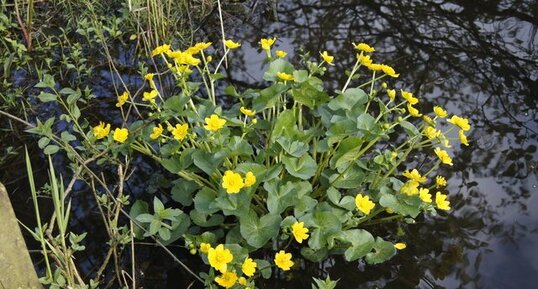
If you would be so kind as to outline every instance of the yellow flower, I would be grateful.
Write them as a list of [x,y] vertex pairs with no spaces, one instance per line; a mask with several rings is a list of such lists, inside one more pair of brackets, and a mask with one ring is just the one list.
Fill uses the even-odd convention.
[[370,52],[374,52],[375,50],[374,48],[365,43],[361,43],[357,44],[353,43],[354,48],[358,50],[370,53]]
[[393,101],[394,101],[396,95],[396,91],[393,89],[388,89],[387,91],[387,95],[388,95],[390,100]]
[[113,139],[116,141],[120,143],[124,143],[127,140],[129,133],[127,128],[117,128],[114,130]]
[[448,121],[448,122],[456,125],[462,129],[463,131],[467,131],[470,129],[470,125],[469,124],[468,119],[459,117],[460,116],[455,115],[446,121]]
[[152,51],[152,56],[155,56],[170,51],[170,45],[166,44],[162,44],[164,45],[159,46]]
[[407,178],[411,180],[413,180],[419,183],[423,183],[427,180],[425,176],[421,176],[417,169],[413,169],[412,171],[406,170],[402,175]]
[[262,38],[260,41],[261,46],[263,50],[270,50],[272,45],[275,43],[276,39],[275,37],[273,38],[266,38],[268,39]]
[[431,126],[435,125],[435,123],[432,118],[427,115],[424,115],[423,118],[424,122],[426,122],[428,124],[433,125]]
[[161,135],[163,131],[163,128],[161,124],[158,124],[158,126],[155,126],[153,129],[151,135],[150,133],[150,138],[154,140],[159,138]]
[[210,266],[211,266],[222,273],[228,272],[227,271],[227,264],[231,262],[233,260],[233,256],[230,250],[226,249],[225,249],[223,244],[219,244],[216,248],[209,248],[208,253],[208,259]]
[[204,128],[210,131],[216,132],[217,131],[224,127],[226,120],[222,119],[217,115],[216,114],[212,114],[209,118],[205,118],[206,125],[204,125]]
[[256,183],[256,179],[255,175],[251,172],[247,172],[244,180],[244,187],[249,187],[255,184]]
[[129,97],[129,96],[127,91],[124,92],[116,98],[118,99],[117,100],[116,107],[120,107],[125,104]]
[[357,58],[361,65],[367,66],[371,65],[373,61],[372,60],[369,55],[357,54]]
[[205,254],[207,254],[212,247],[211,246],[209,243],[201,243],[200,246],[200,251]]
[[193,72],[189,67],[188,65],[180,65],[177,67],[177,71],[184,74],[192,73]]
[[242,265],[241,269],[244,275],[245,274],[247,276],[252,277],[256,271],[257,263],[253,261],[254,260],[250,258],[246,258]]
[[185,52],[189,53],[193,55],[197,54],[198,53],[203,50],[207,49],[213,43],[209,42],[200,42],[198,43],[197,43],[193,46],[188,48]]
[[219,285],[225,288],[229,288],[235,285],[237,281],[238,278],[236,273],[234,272],[224,272],[222,275],[215,278],[215,282]]
[[277,72],[277,77],[282,80],[287,81],[293,81],[294,79],[293,75],[291,74],[286,73],[282,72]]
[[406,244],[404,243],[397,243],[393,245],[395,246],[394,247],[398,250],[402,250],[406,248]]
[[423,202],[427,203],[431,203],[432,201],[432,196],[429,192],[429,190],[424,188],[420,188],[419,191],[419,197]]
[[296,222],[291,226],[293,237],[294,235],[295,239],[298,243],[302,243],[302,241],[307,239],[309,237],[308,232],[309,232],[308,228],[304,227],[304,222]]
[[225,40],[225,42],[224,43],[226,47],[230,49],[234,49],[239,47],[242,45],[239,43],[237,43],[231,40]]
[[418,98],[415,98],[411,92],[406,92],[408,91],[401,90],[401,95],[406,101],[412,105],[418,103]]
[[409,103],[407,103],[407,109],[410,115],[414,117],[419,117],[423,115],[419,112],[419,110],[415,108]]
[[450,210],[450,203],[447,199],[447,195],[443,194],[442,193],[438,191],[436,194],[435,201],[438,208],[442,210]]
[[442,163],[447,164],[451,166],[453,165],[451,157],[450,157],[446,151],[438,147],[437,146],[434,150],[435,154],[438,156]]
[[440,136],[441,134],[441,132],[430,126],[429,126],[425,128],[424,132],[426,136],[430,139],[433,139]]
[[277,57],[282,58],[286,57],[288,53],[284,51],[280,50],[277,50],[275,54],[276,54]]
[[100,122],[99,125],[95,126],[93,129],[93,133],[95,137],[99,140],[100,139],[102,139],[108,136],[110,132],[110,124],[105,124],[104,122]]
[[244,108],[246,107],[241,107],[240,110],[244,115],[251,117],[255,115],[256,113],[255,111]]
[[370,200],[369,197],[370,196],[364,196],[361,194],[357,194],[355,198],[355,202],[356,206],[360,211],[366,215],[368,215],[373,208],[375,207],[375,203]]
[[200,59],[194,57],[191,53],[179,51],[170,51],[166,54],[170,57],[175,59],[173,60],[179,65],[191,65],[195,66],[199,64],[201,62]]
[[179,141],[183,140],[187,135],[188,131],[188,124],[176,124],[176,125],[171,131],[174,138],[175,139]]
[[467,146],[469,146],[469,144],[466,136],[465,135],[463,130],[459,130],[459,131],[458,135],[461,143]]
[[144,79],[148,81],[152,81],[154,77],[154,73],[146,73],[148,74],[144,75]]
[[399,76],[391,66],[382,64],[381,67],[382,70],[385,74],[395,78],[399,77]]
[[409,196],[411,196],[419,194],[419,190],[418,188],[419,184],[420,183],[414,180],[409,180],[400,188],[400,192],[405,194]]
[[223,177],[222,184],[222,188],[226,189],[227,193],[232,194],[238,193],[245,185],[245,184],[240,174],[234,172],[230,170],[226,171]]
[[294,264],[294,262],[290,259],[292,258],[292,254],[291,253],[287,253],[283,250],[280,250],[279,252],[275,254],[274,263],[280,268],[285,271],[288,271]]
[[144,92],[143,95],[143,100],[151,103],[155,103],[155,99],[158,95],[158,94],[157,90],[154,89],[149,92]]
[[320,52],[320,54],[324,61],[328,63],[330,65],[335,65],[332,63],[334,59],[334,56],[329,55],[327,51],[322,51],[324,52]]
[[447,115],[447,111],[442,108],[443,107],[438,106],[434,106],[433,110],[436,115],[441,118],[445,118]]
[[372,70],[373,71],[379,71],[383,70],[384,65],[382,64],[375,63],[371,63],[366,65],[368,69]]
[[447,185],[447,183],[446,179],[442,176],[437,176],[436,179],[436,187],[438,188],[443,187]]

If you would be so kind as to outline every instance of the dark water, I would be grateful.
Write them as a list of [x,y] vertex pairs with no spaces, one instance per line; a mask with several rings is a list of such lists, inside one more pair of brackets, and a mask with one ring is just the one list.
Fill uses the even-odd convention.
[[[372,266],[335,259],[318,266],[307,265],[304,271],[294,271],[288,275],[290,280],[271,280],[263,288],[309,288],[310,276],[340,278],[339,288],[536,288],[538,284],[538,179],[537,175],[538,89],[538,2],[528,1],[334,1],[302,1],[301,5],[292,1],[249,1],[224,4],[226,37],[243,42],[241,49],[233,51],[228,72],[230,81],[241,88],[262,86],[263,55],[258,48],[259,37],[278,37],[277,47],[288,52],[292,62],[298,62],[297,49],[301,48],[316,55],[317,51],[328,50],[335,56],[335,64],[324,77],[336,88],[345,81],[344,69],[351,68],[355,59],[351,42],[367,42],[376,47],[375,61],[391,64],[401,75],[391,86],[410,90],[421,97],[420,111],[429,111],[437,104],[471,119],[470,147],[454,148],[454,166],[440,172],[448,178],[452,211],[437,218],[420,218],[415,225],[402,226],[408,248],[383,265]],[[185,273],[159,249],[138,244],[139,278],[146,288],[179,288],[177,284],[185,284]],[[166,181],[154,176],[157,168],[140,158],[138,175],[129,182],[128,192],[143,198],[148,183],[157,191],[166,191]],[[77,208],[73,225],[80,229],[98,232],[98,215],[90,213],[95,209],[90,195],[76,194]],[[101,243],[103,236],[96,233],[82,257],[83,270],[89,275],[107,247]],[[114,111],[109,71],[104,70],[92,80],[100,99]],[[200,34],[216,43],[220,37],[217,14],[212,14],[201,28]],[[196,262],[198,258],[184,255],[184,249],[176,249],[176,253],[187,262]],[[131,65],[120,48],[116,47],[119,61]],[[124,76],[135,87],[141,78]],[[115,116],[106,112],[107,120],[112,121]],[[22,207],[18,214],[29,214]],[[388,229],[397,230],[397,225],[390,225]]]

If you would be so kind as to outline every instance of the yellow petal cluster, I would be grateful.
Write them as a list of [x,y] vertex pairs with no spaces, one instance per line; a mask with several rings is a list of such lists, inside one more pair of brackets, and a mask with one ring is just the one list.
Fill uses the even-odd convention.
[[236,273],[235,272],[227,271],[229,272],[225,272],[221,275],[217,277],[215,277],[215,282],[219,285],[225,288],[229,288],[233,287],[236,283],[238,278]]
[[283,72],[277,72],[277,74],[276,74],[278,78],[284,81],[292,81],[294,80],[294,76],[291,74],[290,74]]
[[206,125],[205,123],[204,128],[210,131],[215,132],[219,130],[225,126],[226,121],[225,119],[221,119],[218,115],[214,114],[212,114],[209,118],[205,118]]
[[282,58],[286,57],[288,53],[284,51],[280,50],[277,50],[275,53],[277,57]]
[[241,107],[240,109],[241,113],[242,113],[247,116],[251,117],[255,115],[256,113],[255,111],[248,109],[244,107]]
[[394,244],[394,247],[398,250],[402,250],[406,248],[407,247],[405,243],[398,243]]
[[441,161],[443,163],[451,166],[453,165],[451,157],[450,157],[446,151],[438,147],[434,149],[434,151],[435,153]]
[[149,92],[144,92],[143,95],[143,100],[151,103],[155,103],[155,99],[158,95],[158,94],[157,90],[154,89]]
[[458,135],[461,143],[466,146],[470,146],[469,145],[466,135],[465,135],[463,130],[459,130]]
[[389,97],[390,101],[394,101],[395,100],[396,92],[394,89],[387,89],[387,94]]
[[447,195],[441,193],[440,191],[436,192],[435,202],[438,208],[442,210],[450,210],[450,203],[447,199]]
[[226,249],[225,249],[223,244],[219,244],[216,248],[209,248],[208,253],[208,259],[210,266],[211,266],[222,273],[226,273],[227,271],[227,264],[231,262],[233,260],[233,256],[230,250]]
[[459,117],[460,116],[455,115],[446,121],[448,121],[448,122],[458,126],[459,127],[464,131],[468,131],[470,128],[469,122],[468,119]]
[[438,188],[443,187],[447,185],[447,183],[446,179],[442,176],[437,176],[436,179],[436,187]]
[[409,115],[413,116],[414,117],[419,117],[423,115],[419,112],[419,110],[415,108],[409,103],[407,103],[407,109],[409,113]]
[[170,51],[171,46],[167,44],[163,44],[163,45],[156,47],[152,52],[152,56],[155,56]]
[[290,259],[292,259],[292,255],[291,253],[287,253],[283,250],[280,250],[279,252],[275,254],[274,262],[279,268],[285,271],[288,271],[294,264],[294,262]]
[[389,66],[390,65],[381,64],[381,70],[387,75],[391,77],[395,78],[399,77],[399,74],[396,73],[393,67]]
[[414,97],[412,93],[407,91],[401,90],[401,95],[406,101],[412,105],[417,104],[418,102],[418,98]]
[[442,108],[443,107],[438,106],[434,106],[433,110],[436,115],[441,118],[445,118],[447,115],[447,111]]
[[236,173],[230,170],[227,170],[224,175],[222,181],[222,187],[226,190],[228,194],[234,194],[239,193],[239,192],[245,185],[243,179],[239,173]]
[[241,270],[246,276],[252,277],[256,271],[257,263],[253,261],[254,260],[250,258],[246,258],[242,265]]
[[361,43],[357,44],[353,43],[353,45],[355,49],[369,53],[374,52],[375,50],[374,48],[369,45],[365,43]]
[[272,45],[276,42],[276,38],[275,37],[273,38],[262,38],[260,41],[261,48],[264,50],[270,50]]
[[151,135],[150,133],[150,138],[154,140],[159,138],[162,134],[163,130],[163,128],[161,124],[158,124],[158,126],[155,126],[153,129]]
[[255,184],[256,182],[256,178],[254,174],[250,171],[246,173],[244,181],[244,187],[249,187]]
[[176,124],[176,125],[171,131],[174,139],[178,140],[179,141],[183,140],[187,135],[188,133],[188,124]]
[[414,180],[409,180],[400,188],[400,192],[409,196],[411,196],[419,194],[419,182],[418,182]]
[[334,56],[329,55],[327,51],[322,51],[324,52],[320,52],[320,54],[324,61],[330,65],[335,65],[333,64]]
[[438,137],[442,135],[441,131],[437,130],[433,127],[431,126],[427,126],[424,131],[424,133],[429,139],[433,139]]
[[375,207],[375,203],[370,200],[369,197],[370,196],[364,196],[361,194],[357,194],[355,198],[355,202],[356,206],[359,210],[360,211],[366,215],[370,214],[371,210]]
[[429,190],[424,188],[420,188],[419,191],[419,197],[423,202],[427,203],[431,203],[432,201],[432,196],[429,192]]
[[414,169],[410,171],[408,170],[404,171],[404,172],[402,175],[410,180],[413,180],[419,183],[423,183],[427,180],[425,176],[421,176],[417,169]]
[[291,227],[293,236],[298,243],[302,243],[302,241],[307,239],[309,237],[308,232],[309,232],[308,228],[304,227],[304,222],[295,222]]
[[117,97],[117,100],[116,107],[120,107],[124,105],[128,99],[129,97],[128,92],[126,91]]
[[239,43],[237,43],[231,40],[225,40],[224,43],[226,47],[230,49],[234,49],[239,47],[242,45]]
[[111,125],[109,124],[105,124],[104,122],[100,122],[99,125],[95,126],[92,130],[94,135],[98,140],[101,139],[102,139],[108,136],[110,132],[110,129]]
[[117,128],[114,130],[113,139],[116,141],[120,143],[124,143],[127,140],[129,133],[127,128]]
[[211,246],[209,243],[201,243],[200,246],[200,252],[205,253],[203,254],[207,254],[212,247]]

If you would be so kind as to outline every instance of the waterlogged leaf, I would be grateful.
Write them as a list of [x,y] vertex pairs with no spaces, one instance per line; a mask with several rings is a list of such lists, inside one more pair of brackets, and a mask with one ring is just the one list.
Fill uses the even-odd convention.
[[180,180],[174,181],[174,185],[171,190],[171,196],[173,200],[178,202],[185,206],[190,206],[193,201],[192,195],[199,187],[195,182],[183,180],[184,179],[178,179]]
[[264,246],[269,240],[277,235],[279,231],[280,227],[280,223],[283,219],[277,214],[272,214],[264,215],[260,219],[254,211],[249,211],[251,212],[240,219],[240,228],[241,236],[246,240],[248,244],[256,248],[260,248]]
[[271,134],[271,143],[275,143],[276,139],[283,135],[291,138],[295,135],[297,131],[296,120],[295,116],[292,110],[286,110],[280,114],[277,119],[274,126],[273,130]]
[[338,110],[350,110],[357,104],[365,104],[368,100],[368,96],[362,89],[356,88],[349,88],[342,94],[341,94],[329,102],[328,107],[335,111]]
[[55,101],[57,100],[57,96],[54,94],[43,92],[42,92],[36,97],[42,102],[48,102]]
[[408,197],[401,194],[397,196],[390,194],[385,194],[381,196],[379,201],[380,205],[386,208],[390,208],[395,212],[405,216],[410,216],[414,219],[420,212],[420,206],[421,202],[419,198],[413,197]]
[[267,70],[264,74],[263,79],[267,81],[274,81],[278,80],[277,74],[278,72],[282,72],[290,74],[293,74],[294,70],[294,68],[290,63],[283,59],[279,58],[271,62],[268,69]]
[[344,231],[337,236],[337,238],[345,242],[351,243],[351,246],[345,251],[344,256],[347,261],[353,261],[365,256],[371,251],[374,246],[375,241],[373,236],[367,231],[362,229],[354,229],[350,230]]
[[277,100],[281,93],[287,90],[289,88],[285,85],[280,83],[276,83],[260,91],[259,96],[255,97],[252,102],[253,109],[257,111],[261,111],[267,108],[274,106]]
[[328,252],[327,248],[322,248],[318,250],[314,250],[308,247],[303,247],[300,252],[302,256],[306,258],[308,260],[314,262],[320,262],[324,260],[328,257]]
[[382,263],[390,259],[396,254],[396,250],[394,246],[391,242],[385,241],[381,238],[377,237],[373,246],[374,252],[367,253],[365,258],[366,262],[370,264],[377,264]]
[[309,146],[305,143],[298,141],[285,137],[280,137],[276,140],[284,150],[285,151],[292,156],[296,157],[300,157],[309,151]]
[[198,150],[194,152],[192,156],[194,164],[200,169],[206,173],[210,175],[216,171],[222,162],[223,158],[219,156],[216,154],[203,151],[199,150]]
[[313,176],[316,172],[317,168],[317,164],[313,158],[308,154],[304,154],[302,157],[298,158],[282,156],[282,161],[284,164],[286,169],[290,174],[294,176],[302,179],[307,180]]
[[419,134],[419,132],[417,128],[411,123],[406,121],[402,121],[401,123],[400,121],[400,126],[407,132],[409,136],[415,136]]

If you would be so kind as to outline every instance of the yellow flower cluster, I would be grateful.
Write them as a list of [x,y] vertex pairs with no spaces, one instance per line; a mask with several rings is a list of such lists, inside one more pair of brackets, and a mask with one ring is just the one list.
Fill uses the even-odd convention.
[[228,194],[234,194],[239,193],[240,190],[245,187],[250,187],[256,183],[256,179],[255,175],[251,172],[247,172],[244,179],[243,179],[239,173],[236,173],[228,169],[225,173],[222,179],[222,187],[226,190]]

